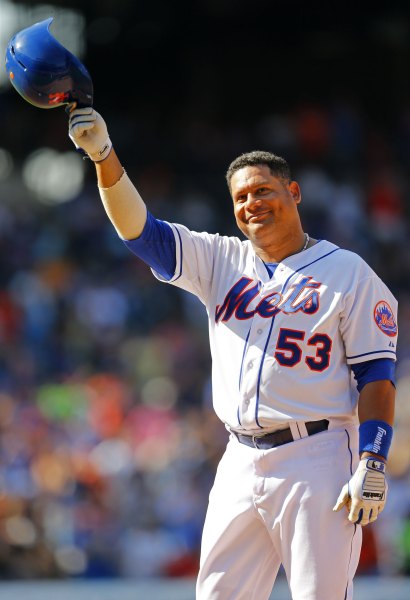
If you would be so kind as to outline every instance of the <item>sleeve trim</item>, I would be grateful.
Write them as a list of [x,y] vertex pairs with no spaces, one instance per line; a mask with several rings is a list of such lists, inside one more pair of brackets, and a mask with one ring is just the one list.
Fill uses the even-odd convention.
[[[372,357],[377,358],[383,358],[383,357],[393,359],[395,360],[396,356],[396,352],[392,350],[380,350],[378,351],[373,351],[352,356],[346,356],[346,361],[347,359],[348,364],[353,364],[359,362],[363,362],[363,357],[367,357],[364,360],[372,360]],[[385,356],[379,356],[383,354]]]

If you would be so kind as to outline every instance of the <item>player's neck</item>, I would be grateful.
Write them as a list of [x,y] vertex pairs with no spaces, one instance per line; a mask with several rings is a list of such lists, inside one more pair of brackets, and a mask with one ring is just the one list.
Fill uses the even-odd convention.
[[264,262],[271,263],[277,263],[281,262],[288,257],[302,252],[304,251],[316,243],[316,240],[311,239],[307,233],[301,232],[301,234],[294,237],[267,245],[263,245],[252,240],[251,241],[255,252]]

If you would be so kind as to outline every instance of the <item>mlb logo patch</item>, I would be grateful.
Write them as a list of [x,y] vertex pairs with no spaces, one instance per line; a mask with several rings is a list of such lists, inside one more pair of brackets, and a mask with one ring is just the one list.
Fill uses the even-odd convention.
[[391,337],[397,336],[397,325],[394,316],[393,312],[389,304],[385,301],[381,301],[376,304],[374,311],[374,319],[377,325],[382,332]]

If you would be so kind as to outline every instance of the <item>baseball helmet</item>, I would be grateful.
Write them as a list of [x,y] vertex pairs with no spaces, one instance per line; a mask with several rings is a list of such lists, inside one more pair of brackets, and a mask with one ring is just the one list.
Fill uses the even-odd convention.
[[6,67],[11,83],[20,95],[28,102],[39,108],[51,108],[75,103],[79,107],[92,106],[93,100],[93,84],[89,73],[81,62],[51,35],[49,31],[53,19],[52,17],[26,28],[14,35],[7,46],[6,55]]

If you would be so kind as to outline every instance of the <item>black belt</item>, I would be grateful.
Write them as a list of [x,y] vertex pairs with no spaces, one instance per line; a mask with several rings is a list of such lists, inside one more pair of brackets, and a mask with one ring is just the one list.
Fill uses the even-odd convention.
[[[231,432],[235,435],[239,442],[248,446],[264,450],[270,449],[294,441],[294,439],[290,427],[282,430],[277,431],[261,436],[250,436],[235,432]],[[329,421],[325,419],[316,421],[304,422],[309,436],[327,430],[329,425]]]

